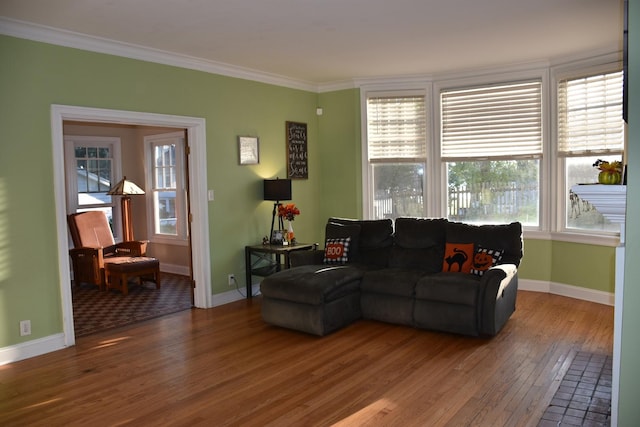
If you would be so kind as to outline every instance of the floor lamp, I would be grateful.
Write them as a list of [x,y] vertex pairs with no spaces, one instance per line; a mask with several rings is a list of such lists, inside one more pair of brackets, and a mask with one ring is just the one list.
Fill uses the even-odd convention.
[[[273,235],[275,218],[280,201],[291,200],[291,179],[277,179],[264,180],[264,200],[274,201],[274,205],[272,215],[271,228],[269,236],[269,242],[273,244]],[[279,230],[284,230],[284,221],[282,217],[279,217]]]
[[133,241],[134,239],[131,206],[131,200],[130,195],[143,195],[146,193],[133,182],[127,180],[125,175],[107,194],[107,195],[116,196],[121,196],[121,207],[123,231],[123,241]]

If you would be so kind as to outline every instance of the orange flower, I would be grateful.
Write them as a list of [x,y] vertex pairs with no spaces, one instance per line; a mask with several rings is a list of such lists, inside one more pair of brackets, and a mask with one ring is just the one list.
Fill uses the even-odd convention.
[[283,217],[289,221],[293,221],[296,215],[299,215],[300,213],[299,209],[295,206],[296,205],[292,203],[290,204],[283,204],[279,205],[278,210],[278,215],[279,217]]

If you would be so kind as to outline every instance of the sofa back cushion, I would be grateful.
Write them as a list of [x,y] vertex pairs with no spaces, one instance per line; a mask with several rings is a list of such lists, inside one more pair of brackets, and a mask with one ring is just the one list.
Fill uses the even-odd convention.
[[359,241],[356,249],[352,254],[352,258],[353,262],[370,266],[379,267],[384,267],[388,266],[389,255],[393,244],[393,224],[390,219],[376,220],[361,220],[341,218],[330,218],[328,222],[347,226],[354,225],[360,226]]
[[390,259],[390,267],[404,268],[422,270],[428,273],[433,273],[441,271],[444,252],[447,219],[398,218],[395,222],[394,244]]
[[500,264],[512,264],[519,265],[523,255],[522,224],[518,222],[514,222],[509,224],[493,225],[483,225],[479,226],[454,222],[449,222],[446,227],[446,242],[453,243],[472,243],[477,247],[492,250],[502,251],[501,255]]

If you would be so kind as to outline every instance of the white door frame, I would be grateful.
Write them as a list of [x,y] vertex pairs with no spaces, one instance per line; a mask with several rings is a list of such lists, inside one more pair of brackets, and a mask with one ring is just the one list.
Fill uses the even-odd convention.
[[208,308],[212,306],[207,186],[206,142],[206,121],[202,118],[150,113],[60,105],[53,104],[51,109],[52,143],[56,225],[57,227],[59,267],[59,283],[61,291],[61,304],[63,319],[64,345],[70,346],[75,344],[68,249],[69,247],[66,214],[63,121],[66,120],[148,126],[173,127],[187,130],[189,144],[191,149],[191,155],[189,160],[190,204],[193,217],[191,225],[192,233],[191,237],[193,264],[193,275],[196,285],[194,292],[194,305],[198,308]]

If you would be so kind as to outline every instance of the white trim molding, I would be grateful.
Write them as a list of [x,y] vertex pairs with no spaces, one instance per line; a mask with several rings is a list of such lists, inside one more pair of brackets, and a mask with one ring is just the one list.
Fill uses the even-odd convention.
[[550,282],[518,278],[518,290],[548,293],[601,304],[614,306],[614,294],[612,293],[559,283]]
[[63,349],[66,347],[64,334],[61,333],[53,335],[2,348],[0,348],[0,366],[10,363],[42,355],[51,352]]
[[66,216],[63,137],[63,120],[71,120],[91,122],[128,124],[182,128],[187,130],[191,151],[189,174],[191,211],[193,216],[191,241],[193,250],[192,255],[193,274],[196,284],[194,291],[194,305],[199,308],[211,308],[211,268],[207,195],[206,134],[206,126],[205,119],[201,118],[129,111],[114,110],[53,104],[51,109],[52,143],[54,170],[53,176],[58,242],[59,285],[60,285],[64,340],[65,347],[75,345],[75,335],[73,325],[73,311],[69,284],[71,280],[68,258],[68,236]]
[[273,85],[314,92],[318,92],[318,85],[308,82],[270,73],[215,61],[207,60],[174,52],[170,52],[85,34],[3,17],[0,17],[0,34],[8,35],[29,40],[89,51],[184,68],[220,75],[249,80]]

